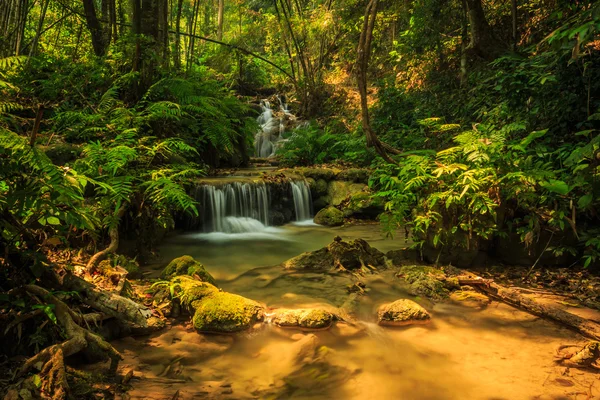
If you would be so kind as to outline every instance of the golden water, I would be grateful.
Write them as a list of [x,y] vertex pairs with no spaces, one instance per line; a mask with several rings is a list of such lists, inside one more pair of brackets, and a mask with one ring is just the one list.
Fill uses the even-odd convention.
[[[329,330],[313,333],[281,329],[265,324],[251,332],[233,336],[198,335],[189,325],[178,325],[147,338],[127,338],[114,343],[124,355],[123,369],[132,368],[136,371],[129,396],[141,399],[169,399],[178,391],[182,399],[375,399],[570,399],[599,398],[600,382],[594,372],[573,370],[567,371],[553,362],[554,351],[560,344],[575,343],[583,339],[570,331],[495,301],[483,311],[452,303],[434,303],[408,295],[405,285],[389,270],[362,278],[370,291],[360,299],[358,310],[359,323],[355,326],[339,323]],[[339,307],[348,296],[345,286],[356,280],[351,276],[286,272],[274,265],[303,251],[319,248],[337,235],[347,238],[362,237],[383,251],[404,246],[401,240],[382,240],[376,224],[344,228],[328,229],[317,227],[285,227],[279,234],[283,240],[249,239],[216,242],[202,242],[179,236],[167,241],[160,253],[167,259],[187,253],[202,261],[224,289],[265,303],[271,307]],[[432,322],[426,325],[398,328],[381,328],[375,322],[376,309],[381,304],[399,298],[414,298],[432,313]]]

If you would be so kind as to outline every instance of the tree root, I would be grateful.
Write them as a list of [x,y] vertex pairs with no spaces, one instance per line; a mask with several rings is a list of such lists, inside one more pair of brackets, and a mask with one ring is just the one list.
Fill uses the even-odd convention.
[[[110,242],[108,247],[94,254],[90,259],[87,264],[86,269],[89,272],[93,271],[100,262],[110,254],[116,251],[119,245],[119,237],[118,222],[114,226],[109,229]],[[121,219],[125,213],[127,209],[126,204],[122,204],[116,214],[117,221]]]
[[49,385],[54,387],[54,382],[65,387],[62,383],[67,383],[64,379],[64,365],[63,358],[76,354],[90,346],[94,346],[106,354],[111,361],[110,368],[110,373],[116,373],[118,363],[122,358],[118,351],[111,345],[98,335],[78,325],[77,320],[81,323],[85,319],[82,317],[77,318],[77,314],[72,311],[65,303],[46,290],[36,285],[25,285],[24,290],[28,293],[44,299],[55,306],[54,311],[58,323],[63,329],[67,340],[61,343],[48,347],[26,361],[20,370],[18,375],[21,376],[28,372],[31,368],[42,363],[42,372],[49,376]]

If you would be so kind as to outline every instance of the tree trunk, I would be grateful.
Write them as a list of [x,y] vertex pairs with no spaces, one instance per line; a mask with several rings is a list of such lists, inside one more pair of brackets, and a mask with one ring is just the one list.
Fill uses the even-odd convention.
[[101,57],[105,55],[106,48],[106,44],[103,30],[98,19],[94,3],[94,0],[83,0],[84,11],[86,20],[87,27],[90,33],[93,49],[96,56]]
[[45,18],[50,0],[46,0],[43,4],[38,23],[36,34],[32,42],[31,47],[29,54],[29,57],[35,56],[37,52],[37,47],[39,43],[39,40],[42,34],[42,31]]
[[136,72],[140,71],[142,55],[141,52],[141,28],[142,24],[141,17],[141,0],[132,0],[132,10],[133,18],[132,28],[133,32],[136,37],[136,42],[133,61],[132,66],[133,71]]
[[517,0],[511,0],[511,6],[512,28],[512,41],[513,51],[516,51],[517,47],[518,38],[517,27]]
[[181,47],[181,19],[183,0],[178,0],[177,13],[175,25],[175,31],[176,29],[175,36],[175,43],[174,62],[176,71],[181,69],[181,53],[180,55]]
[[222,41],[223,37],[224,7],[224,0],[218,0],[218,6],[217,27],[217,40]]
[[471,41],[468,47],[471,52],[480,57],[486,59],[494,58],[496,56],[503,50],[502,45],[493,34],[485,16],[482,4],[482,0],[465,0],[467,5],[468,14],[468,18],[470,26],[470,31]]
[[373,33],[377,12],[378,0],[370,0],[366,8],[362,30],[357,51],[357,60],[356,64],[357,70],[357,83],[359,91],[361,103],[362,126],[366,136],[367,142],[367,147],[373,147],[380,156],[385,160],[391,163],[395,163],[388,153],[398,154],[399,151],[380,141],[378,137],[371,127],[368,105],[367,86],[367,72],[369,63]]

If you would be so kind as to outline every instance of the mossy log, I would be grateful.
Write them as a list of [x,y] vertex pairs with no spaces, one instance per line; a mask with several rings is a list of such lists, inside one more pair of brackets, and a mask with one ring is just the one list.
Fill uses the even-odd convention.
[[557,306],[546,304],[542,304],[534,299],[521,294],[519,291],[507,288],[493,282],[493,281],[469,274],[466,276],[457,277],[460,285],[468,285],[473,287],[492,298],[503,302],[526,311],[530,313],[555,322],[574,330],[586,337],[596,340],[600,340],[600,323],[586,319],[564,310]]

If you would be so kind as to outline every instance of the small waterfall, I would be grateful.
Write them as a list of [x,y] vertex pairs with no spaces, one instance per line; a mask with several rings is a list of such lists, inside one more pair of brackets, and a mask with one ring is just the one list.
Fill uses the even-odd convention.
[[304,221],[312,219],[312,199],[309,185],[304,181],[296,181],[290,183],[292,191],[293,198],[296,216],[296,221]]
[[219,232],[234,233],[247,232],[253,229],[259,230],[268,224],[270,199],[267,186],[262,182],[255,183],[239,182],[233,182],[221,186],[205,185],[197,186],[195,198],[203,204],[203,218],[206,232]]
[[290,113],[285,95],[277,97],[279,104],[279,111],[274,111],[271,107],[269,100],[261,100],[260,106],[262,111],[260,115],[257,119],[260,129],[255,136],[255,156],[263,158],[274,156],[276,151],[286,141],[283,138],[286,128],[296,123],[296,117]]

